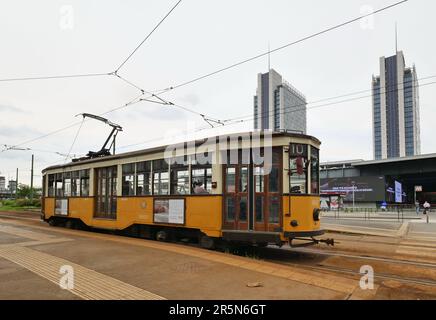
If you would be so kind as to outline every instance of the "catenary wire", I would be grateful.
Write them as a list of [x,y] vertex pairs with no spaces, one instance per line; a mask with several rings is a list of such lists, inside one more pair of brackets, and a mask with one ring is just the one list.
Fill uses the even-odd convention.
[[403,4],[409,0],[402,0],[369,13],[352,19],[320,31],[281,46],[246,59],[203,75],[197,77],[192,79],[170,87],[163,89],[159,90],[159,94],[179,88],[207,78],[236,67],[268,55],[275,52],[282,50],[289,47],[332,31],[366,18],[377,14],[397,6]]
[[170,10],[159,22],[151,31],[142,41],[129,55],[120,65],[115,71],[116,74],[127,62],[135,53],[149,38],[155,31],[175,9],[181,2],[183,0],[179,0]]
[[[229,66],[185,82],[161,91],[159,94],[153,94],[147,98],[155,97],[166,92],[198,81],[216,74],[230,69],[240,65],[246,63],[264,56],[310,39],[323,34],[355,22],[402,4],[409,0],[403,0],[372,12],[347,21],[342,23],[305,37],[298,40],[260,54]],[[114,72],[100,75],[114,75],[125,81],[126,80],[118,76],[117,72],[130,58],[166,18],[177,6],[182,1],[180,0],[176,4],[140,44]],[[67,127],[56,130],[47,134],[25,142],[21,143],[15,146],[20,146],[51,135],[70,128],[79,124],[80,123],[75,123]],[[125,105],[107,111],[101,114],[107,114],[124,108],[134,103],[130,102]],[[144,91],[140,87],[129,83],[141,91],[141,96]],[[190,111],[198,114],[204,116],[203,114],[190,110]]]

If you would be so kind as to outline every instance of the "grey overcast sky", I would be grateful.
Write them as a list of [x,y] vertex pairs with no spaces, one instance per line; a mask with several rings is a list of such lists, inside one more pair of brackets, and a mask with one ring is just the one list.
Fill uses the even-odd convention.
[[[393,0],[368,1],[364,0],[297,1],[289,0],[183,0],[171,15],[123,67],[120,74],[147,90],[158,90],[183,82],[265,51],[269,45],[274,48],[368,12],[368,8],[377,9],[397,1]],[[177,1],[158,0],[116,1],[61,1],[1,0],[0,5],[0,79],[49,75],[111,72],[118,66]],[[428,0],[410,0],[404,4],[379,14],[369,21],[355,23],[272,54],[271,66],[293,85],[305,94],[309,102],[362,90],[370,90],[372,74],[379,74],[379,57],[395,54],[395,22],[398,22],[398,48],[404,52],[407,66],[416,65],[419,78],[436,75],[435,42],[434,42],[436,2]],[[122,105],[138,95],[138,91],[115,77],[106,77],[7,82],[0,82],[0,144],[15,145],[79,121],[74,115],[84,112],[97,114]],[[258,72],[267,72],[267,58],[263,58],[165,94],[165,99],[220,119],[251,115]],[[372,158],[371,98],[367,98],[308,110],[308,133],[322,140],[322,161]],[[142,148],[184,138],[183,133],[207,125],[200,117],[166,106],[143,102],[106,115],[109,119],[124,126],[124,130],[118,137],[119,152]],[[46,151],[68,153],[79,127],[75,127],[22,146],[39,150],[31,151],[9,151],[0,153],[0,174],[10,178],[14,177],[16,167],[20,168],[20,182],[29,183],[31,152],[35,154],[36,185],[40,184],[40,170],[52,163],[63,163],[63,157]],[[420,88],[422,153],[436,152],[435,119],[436,84]],[[84,123],[71,154],[79,155],[100,148],[110,130],[103,124],[92,121]],[[252,129],[252,120],[244,123],[223,128],[218,132],[238,132]],[[197,137],[214,135],[219,130],[205,130],[197,133]],[[154,139],[154,141],[130,147],[121,147]]]

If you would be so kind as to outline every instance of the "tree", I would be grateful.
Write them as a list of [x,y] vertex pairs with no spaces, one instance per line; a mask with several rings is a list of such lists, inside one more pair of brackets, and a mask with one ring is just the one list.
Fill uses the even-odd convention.
[[34,196],[39,194],[40,192],[40,188],[30,188],[30,186],[23,184],[19,184],[17,192],[17,197],[20,198],[31,198]]

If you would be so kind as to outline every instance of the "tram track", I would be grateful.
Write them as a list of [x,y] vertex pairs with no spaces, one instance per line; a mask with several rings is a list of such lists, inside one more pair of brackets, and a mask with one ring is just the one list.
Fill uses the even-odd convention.
[[389,258],[376,256],[366,255],[367,254],[361,255],[356,255],[347,253],[342,251],[330,252],[314,249],[306,249],[286,247],[280,248],[270,248],[276,250],[284,250],[306,254],[320,255],[323,256],[332,256],[346,258],[354,259],[375,261],[387,263],[408,265],[429,268],[436,269],[436,263],[431,263],[401,259]]
[[[254,247],[255,254],[258,254],[267,250],[275,252],[281,252],[286,251],[292,254],[296,253],[300,254],[325,256],[346,258],[364,260],[378,261],[379,262],[400,264],[436,269],[436,263],[431,263],[391,258],[363,254],[359,255],[351,254],[345,251],[336,251],[334,252],[311,248],[298,248],[286,246],[280,247],[271,246],[264,248],[258,248]],[[42,221],[36,213],[27,213],[27,215],[35,214],[35,217],[28,217],[19,216],[20,213],[14,212],[0,212],[0,218],[13,219],[36,221]],[[365,242],[376,243],[391,246],[400,246],[402,242],[389,243],[378,241],[365,240]],[[177,241],[178,244],[182,244],[188,246],[201,248],[197,243],[189,243],[182,241]],[[353,242],[352,239],[340,239],[338,242],[342,241]],[[406,245],[416,247],[418,248],[423,246],[415,244],[408,244]],[[241,254],[246,254],[243,249]],[[99,231],[104,233],[104,229]],[[354,241],[358,241],[358,239],[354,240]]]
[[[303,267],[309,270],[325,272],[329,273],[342,274],[358,277],[362,276],[359,270],[336,265],[327,265],[322,262],[308,262],[308,260],[296,262],[289,261],[289,257],[286,257],[280,260],[280,253],[289,252],[306,255],[312,255],[324,257],[337,257],[345,259],[364,261],[368,264],[372,262],[378,262],[386,264],[387,270],[390,266],[405,265],[422,269],[436,269],[436,263],[430,263],[398,259],[378,257],[365,255],[356,255],[340,252],[325,252],[320,250],[312,249],[280,248],[267,247],[263,250],[269,250],[279,254],[273,258],[261,255],[261,257],[267,261],[300,268]],[[374,274],[374,279],[385,280],[391,280],[407,284],[423,285],[427,286],[436,287],[436,280],[406,276],[394,273],[376,271]]]
[[22,216],[18,216],[19,213],[14,212],[8,213],[10,212],[0,212],[0,218],[13,219],[26,220],[37,221],[41,221],[41,219],[39,216],[39,212],[37,217],[33,217],[27,216],[26,217]]
[[[390,273],[377,272],[373,275],[375,279],[388,280],[392,280],[404,283],[423,285],[430,286],[436,286],[436,282],[435,280],[410,277],[406,277]],[[308,269],[316,271],[332,272],[337,273],[346,274],[354,276],[358,276],[361,277],[362,275],[360,272],[352,269],[334,266],[318,265],[313,265],[293,263],[289,263],[285,262],[281,263],[276,261],[273,262],[294,267],[301,267],[303,266]]]
[[[247,256],[255,259],[259,259],[274,263],[317,271],[346,275],[355,277],[360,276],[359,270],[338,266],[325,265],[322,262],[314,264],[307,260],[295,262],[289,260],[295,260],[295,254],[302,255],[324,257],[333,257],[370,262],[378,262],[390,265],[402,265],[435,270],[436,268],[436,263],[431,263],[367,255],[352,254],[341,251],[337,251],[333,252],[310,248],[294,248],[285,246],[280,248],[272,247],[260,248],[242,249],[237,252],[227,251],[231,255]],[[436,280],[402,276],[397,274],[384,272],[377,272],[374,276],[375,279],[384,280],[391,280],[410,284],[430,286],[436,286]],[[39,217],[23,217],[12,214],[6,214],[0,211],[0,218],[25,220],[32,221],[40,221]],[[200,245],[193,243],[187,243],[179,240],[176,244],[182,244],[191,247],[195,247],[200,249]],[[401,243],[382,243],[386,245],[397,246]],[[271,252],[273,256],[271,259]]]

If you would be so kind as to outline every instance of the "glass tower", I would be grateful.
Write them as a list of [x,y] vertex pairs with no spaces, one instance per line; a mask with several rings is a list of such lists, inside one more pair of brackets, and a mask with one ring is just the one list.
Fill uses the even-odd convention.
[[406,68],[403,52],[399,51],[396,55],[387,58],[383,57],[380,58],[380,76],[373,76],[372,83],[373,137],[373,150],[375,159],[381,159],[410,156],[416,155],[420,154],[419,100],[418,82],[415,67],[410,68]]
[[258,87],[253,101],[254,107],[254,130],[288,131],[306,134],[306,99],[304,95],[283,79],[281,75],[271,68],[268,73],[258,74]]

